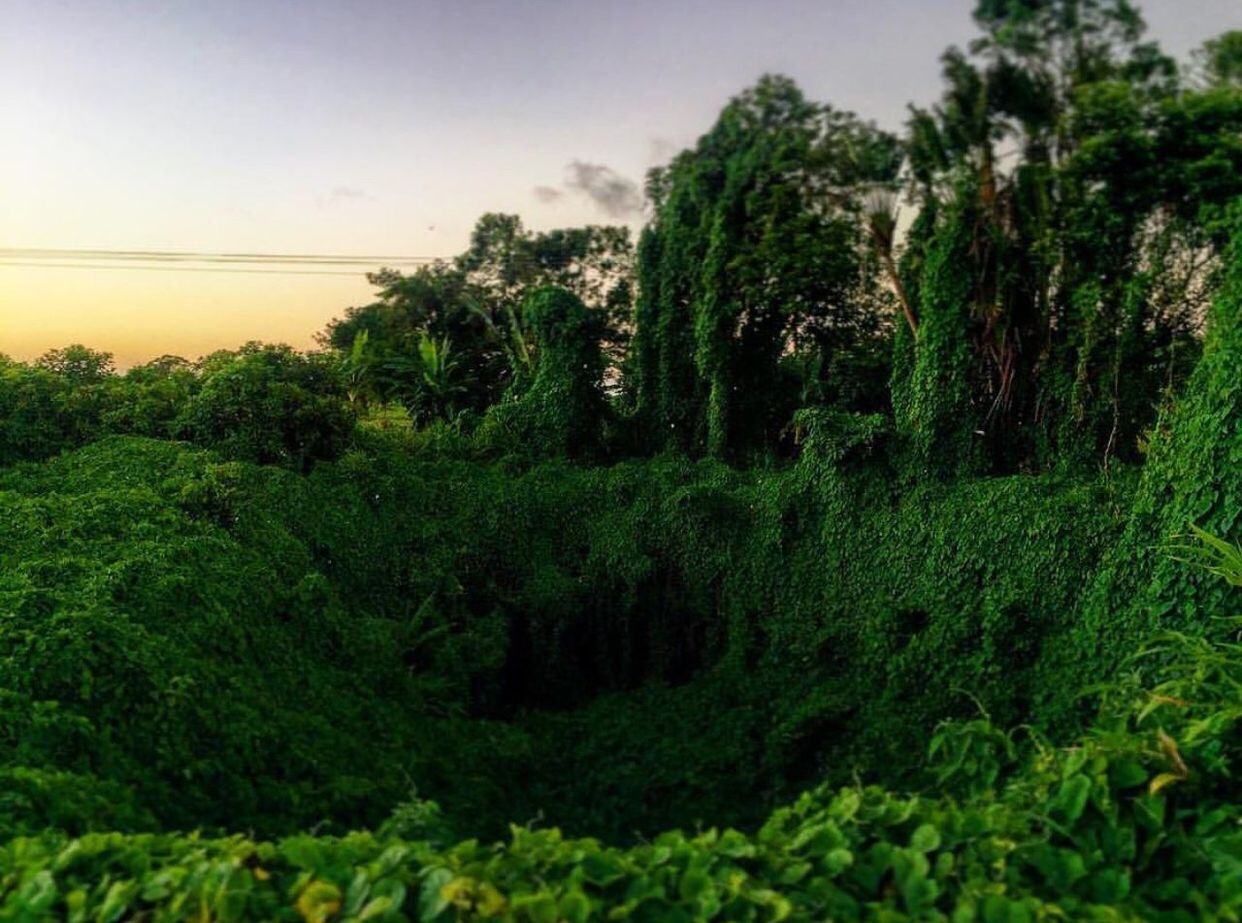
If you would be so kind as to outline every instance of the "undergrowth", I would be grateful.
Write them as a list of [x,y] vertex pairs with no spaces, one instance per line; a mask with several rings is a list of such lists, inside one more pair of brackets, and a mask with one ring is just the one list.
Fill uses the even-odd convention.
[[251,829],[276,836],[319,823],[338,831],[376,823],[413,787],[442,803],[449,823],[464,835],[496,835],[510,822],[539,817],[575,832],[625,838],[675,825],[758,822],[772,806],[821,780],[849,780],[859,768],[905,785],[922,778],[923,727],[945,715],[970,713],[976,696],[1004,723],[1056,712],[1066,699],[1045,646],[1067,632],[1094,565],[1122,528],[1131,479],[1006,478],[893,492],[881,469],[847,470],[819,434],[797,467],[781,472],[736,472],[718,463],[667,459],[595,469],[556,463],[525,468],[355,453],[306,475],[228,461],[176,444],[137,439],[109,439],[53,461],[0,471],[0,606],[6,614],[0,651],[0,764],[38,773],[65,773],[127,793],[67,818],[34,793],[9,797],[8,829]]
[[943,723],[932,737],[930,767],[940,783],[931,794],[903,795],[869,784],[815,788],[776,811],[752,834],[714,827],[694,834],[672,831],[630,848],[609,847],[593,839],[568,839],[555,829],[513,827],[505,842],[488,845],[471,839],[451,846],[435,837],[435,806],[407,807],[395,821],[425,838],[405,840],[387,830],[336,837],[294,836],[277,842],[174,835],[91,834],[74,839],[51,833],[13,840],[0,850],[0,913],[3,919],[423,920],[468,919],[579,921],[595,918],[650,920],[1038,920],[1236,920],[1242,911],[1242,837],[1234,771],[1240,754],[1242,646],[1221,630],[1222,640],[1169,633],[1131,660],[1131,673],[1098,691],[1099,715],[1073,746],[1058,747],[1026,728],[1006,733],[986,718]]

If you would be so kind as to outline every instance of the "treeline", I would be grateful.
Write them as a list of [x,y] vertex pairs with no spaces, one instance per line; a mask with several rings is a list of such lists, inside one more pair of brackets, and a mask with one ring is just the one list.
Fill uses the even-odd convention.
[[[541,353],[522,296],[549,283],[574,291],[589,310],[583,337],[597,337],[609,362],[587,362],[591,388],[602,366],[612,413],[604,440],[613,453],[646,455],[669,448],[741,461],[795,452],[798,410],[813,407],[886,415],[910,474],[1025,471],[1139,458],[1157,410],[1175,394],[1199,355],[1205,310],[1218,281],[1228,205],[1242,190],[1242,34],[1226,33],[1181,67],[1144,38],[1143,21],[1126,0],[1060,0],[1048,3],[981,2],[975,11],[978,39],[943,56],[944,95],[930,110],[913,109],[903,137],[807,98],[787,79],[769,76],[729,103],[709,133],[647,179],[652,213],[632,263],[625,235],[605,238],[603,228],[536,236],[495,215],[482,220],[467,255],[409,276],[383,275],[380,299],[330,327],[326,342],[370,366],[368,400],[399,396],[421,420],[436,418],[470,428],[469,415],[524,393]],[[418,353],[425,383],[394,383],[392,359]],[[457,350],[446,387],[439,357]],[[414,395],[455,393],[449,402]],[[552,244],[576,240],[570,253]]]
[[114,433],[190,441],[220,450],[232,458],[305,470],[316,459],[337,457],[351,441],[355,425],[337,360],[326,354],[302,354],[289,347],[250,343],[235,351],[219,351],[194,362],[168,355],[117,374],[111,355],[78,345],[49,351],[32,364],[17,363],[0,355],[0,465],[46,457]]
[[813,412],[879,415],[895,463],[907,479],[1051,470],[1140,460],[1157,414],[1176,394],[1200,354],[1206,306],[1218,284],[1230,202],[1242,193],[1242,32],[1225,33],[1180,66],[1144,37],[1143,21],[1127,0],[980,0],[975,11],[978,38],[943,55],[943,96],[929,109],[913,108],[902,136],[806,97],[789,79],[768,76],[729,103],[707,135],[647,178],[651,217],[635,247],[626,228],[594,226],[535,233],[511,215],[485,214],[462,255],[406,274],[386,269],[371,275],[378,297],[328,325],[315,356],[253,345],[194,364],[166,358],[115,377],[105,357],[77,348],[51,353],[32,367],[8,362],[0,369],[0,462],[43,456],[109,431],[188,438],[247,459],[300,466],[339,454],[357,418],[391,423],[396,416],[475,451],[573,455],[598,460],[649,456],[669,449],[741,464],[795,455]]

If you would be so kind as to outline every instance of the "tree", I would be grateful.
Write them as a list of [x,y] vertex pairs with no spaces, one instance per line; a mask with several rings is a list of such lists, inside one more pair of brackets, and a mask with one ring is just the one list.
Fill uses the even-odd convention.
[[425,337],[439,344],[447,341],[455,352],[458,374],[472,385],[459,397],[459,406],[481,412],[498,400],[512,374],[497,332],[476,309],[477,297],[460,269],[442,261],[407,274],[385,270],[368,277],[379,289],[378,299],[369,306],[348,309],[344,317],[331,322],[320,340],[340,354],[356,405],[373,400],[406,402],[408,396],[419,389],[422,373],[419,357],[419,345]]
[[639,246],[640,294],[633,366],[638,408],[655,448],[669,443],[692,452],[735,457],[771,446],[793,410],[781,374],[781,357],[796,347],[814,348],[826,357],[864,347],[881,333],[890,311],[882,292],[877,254],[891,256],[891,248],[874,242],[892,229],[862,218],[866,195],[894,179],[899,160],[895,140],[849,114],[811,103],[788,78],[767,77],[727,105],[711,131],[647,181],[655,215]]
[[107,431],[167,439],[174,433],[178,416],[200,385],[199,377],[192,363],[178,356],[165,355],[144,364],[134,366],[110,384],[113,399],[103,417],[103,428]]
[[115,369],[112,354],[105,352],[92,350],[80,344],[74,344],[66,347],[47,351],[37,361],[36,365],[62,376],[75,385],[98,383],[115,374]]
[[1203,306],[1223,240],[1221,210],[1240,191],[1238,146],[1242,112],[1236,93],[1218,88],[1198,91],[1180,85],[1174,63],[1142,38],[1143,21],[1127,0],[981,0],[974,15],[982,33],[967,53],[953,48],[944,57],[945,94],[932,111],[913,111],[908,138],[912,191],[930,220],[931,237],[958,232],[944,225],[945,214],[973,214],[970,309],[961,316],[970,342],[965,373],[971,384],[972,428],[981,430],[995,470],[1134,456],[1163,394],[1183,380],[1197,352]]
[[66,411],[69,387],[65,379],[45,368],[23,364],[0,356],[0,466],[26,460],[38,460],[55,454],[74,445],[75,428]]
[[249,343],[230,359],[216,356],[205,371],[201,388],[188,402],[177,422],[180,436],[214,449],[231,458],[263,464],[278,464],[305,472],[315,460],[335,458],[345,450],[355,422],[334,364],[322,356],[301,354],[287,346]]
[[1232,30],[1206,42],[1197,56],[1208,84],[1218,86],[1231,85],[1235,87],[1242,86],[1242,30]]
[[450,423],[455,422],[463,409],[463,400],[470,390],[469,383],[460,370],[460,363],[447,336],[437,341],[422,332],[415,353],[408,355],[397,355],[390,359],[383,369],[388,376],[387,394],[405,407],[415,425],[423,425],[437,420]]
[[484,442],[504,447],[519,447],[530,454],[557,457],[590,457],[598,452],[607,408],[601,385],[605,361],[600,347],[601,327],[598,317],[587,309],[579,298],[566,290],[548,286],[528,294],[522,310],[535,335],[534,375],[527,386],[516,385],[506,400],[489,413],[480,435]]
[[633,250],[627,228],[592,226],[537,233],[527,231],[517,216],[493,213],[482,216],[473,230],[469,248],[454,260],[435,263],[407,275],[386,269],[369,277],[380,290],[376,303],[351,310],[330,325],[321,340],[344,355],[353,349],[357,335],[366,332],[363,356],[346,360],[352,370],[367,369],[354,390],[365,398],[409,402],[413,395],[425,392],[424,342],[453,357],[454,409],[481,413],[497,402],[514,383],[528,382],[533,370],[534,333],[521,308],[526,294],[546,285],[556,285],[577,295],[597,318],[611,361],[619,362],[627,340],[632,296]]

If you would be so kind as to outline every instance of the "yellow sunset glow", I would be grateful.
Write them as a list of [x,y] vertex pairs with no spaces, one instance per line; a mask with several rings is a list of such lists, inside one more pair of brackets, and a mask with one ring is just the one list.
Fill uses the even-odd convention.
[[312,347],[315,333],[347,306],[367,302],[373,293],[364,276],[294,275],[100,269],[0,266],[0,351],[18,359],[32,359],[51,347],[77,342],[114,353],[118,366],[125,367],[167,352],[192,359],[218,348],[233,348],[250,339],[288,343],[296,347]]

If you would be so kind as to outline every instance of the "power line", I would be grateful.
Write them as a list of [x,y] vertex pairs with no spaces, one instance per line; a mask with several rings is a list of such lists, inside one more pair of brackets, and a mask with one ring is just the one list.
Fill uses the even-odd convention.
[[[414,269],[449,262],[448,258],[428,257],[340,257],[328,255],[267,254],[194,254],[187,252],[156,251],[40,250],[16,248],[0,248],[0,267],[73,269],[148,270],[196,273],[211,272],[264,274],[357,276],[386,268],[408,272]],[[572,255],[556,260],[545,259],[529,254],[509,256],[509,267],[529,270],[562,271],[573,265],[578,258]],[[317,267],[351,267],[331,269]],[[262,267],[297,267],[293,268],[266,268]]]
[[[300,275],[321,275],[358,276],[384,267],[406,272],[440,263],[450,263],[451,259],[443,257],[400,255],[352,255],[297,253],[229,252],[191,251],[0,247],[0,267],[90,270],[97,269],[142,271],[147,270],[163,271]],[[553,272],[565,270],[586,254],[560,254],[556,260],[530,253],[511,253],[506,255],[509,268]]]
[[355,271],[339,270],[238,268],[213,266],[148,265],[126,265],[118,263],[77,263],[42,261],[17,261],[0,258],[0,266],[11,266],[27,268],[91,269],[142,271],[147,270],[198,273],[235,273],[301,275],[325,275],[358,277],[359,273]]
[[363,266],[390,265],[423,265],[436,262],[440,258],[427,256],[391,255],[355,255],[288,253],[177,251],[49,248],[0,248],[0,259],[17,259],[29,261],[70,260],[137,262],[217,263],[236,264],[274,264]]

